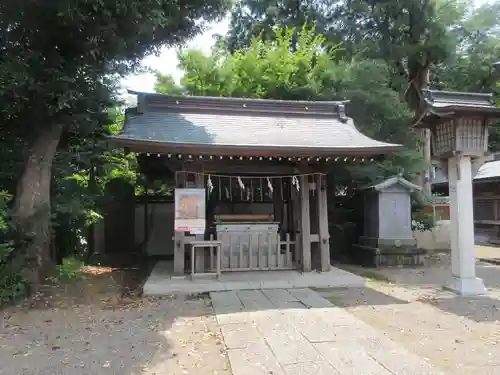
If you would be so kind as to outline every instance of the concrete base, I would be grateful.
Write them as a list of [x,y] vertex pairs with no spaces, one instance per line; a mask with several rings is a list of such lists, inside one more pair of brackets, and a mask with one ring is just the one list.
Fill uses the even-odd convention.
[[364,236],[360,236],[359,240],[359,244],[365,246],[387,250],[401,249],[414,248],[417,246],[417,242],[415,238],[408,238],[392,239],[372,237]]
[[449,290],[459,295],[464,296],[473,296],[485,294],[487,290],[482,279],[477,277],[473,278],[461,278],[453,276],[453,277],[449,284],[445,285],[445,289]]
[[379,248],[358,244],[353,244],[351,250],[351,259],[357,264],[367,267],[392,266],[407,266],[411,267],[423,265],[424,261],[425,251],[417,248]]
[[179,277],[173,276],[173,263],[168,261],[160,261],[156,265],[143,288],[144,295],[163,295],[175,293],[196,293],[239,290],[285,289],[314,287],[318,288],[347,287],[362,287],[366,284],[364,278],[346,271],[333,267],[328,272],[319,272],[301,273],[297,271],[260,271],[238,272],[224,272],[218,281],[215,277],[205,276],[196,277],[192,280],[188,277]]

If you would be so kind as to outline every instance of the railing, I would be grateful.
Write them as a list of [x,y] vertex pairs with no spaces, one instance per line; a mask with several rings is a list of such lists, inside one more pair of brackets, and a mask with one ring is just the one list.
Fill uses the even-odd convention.
[[433,197],[432,203],[424,207],[424,212],[428,213],[433,215],[435,222],[442,220],[450,220],[449,197]]
[[474,222],[477,224],[496,225],[500,225],[500,196],[485,196],[481,197],[476,197],[474,200]]
[[[223,238],[217,238],[223,242],[221,253],[221,262],[223,271],[244,271],[267,270],[288,270],[298,268],[293,256],[296,251],[297,243],[301,243],[298,237],[293,242],[289,233],[285,234],[285,240],[280,240],[279,235],[274,236],[270,233],[249,233],[229,232],[224,234]],[[214,252],[210,251],[209,265],[211,270],[215,269],[215,261]],[[215,236],[211,233],[210,240],[214,240]]]

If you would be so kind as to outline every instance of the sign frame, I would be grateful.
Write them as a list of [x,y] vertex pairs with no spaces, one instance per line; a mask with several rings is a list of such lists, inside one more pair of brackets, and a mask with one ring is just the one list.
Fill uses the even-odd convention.
[[175,188],[174,199],[175,204],[174,213],[174,231],[195,234],[204,234],[206,229],[206,189],[202,188]]

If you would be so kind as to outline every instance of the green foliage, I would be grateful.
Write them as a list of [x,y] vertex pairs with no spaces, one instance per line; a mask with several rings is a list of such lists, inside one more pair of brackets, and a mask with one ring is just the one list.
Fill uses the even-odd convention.
[[19,271],[15,270],[8,265],[4,264],[0,264],[0,306],[2,306],[15,301],[27,295],[29,291],[29,285],[27,281],[22,276]]
[[298,31],[306,22],[309,26],[315,25],[319,33],[323,35],[328,35],[327,31],[332,25],[332,16],[337,5],[335,2],[324,0],[286,0],[277,2],[273,0],[243,0],[238,2],[231,14],[231,24],[229,32],[224,41],[228,48],[232,52],[243,49],[249,46],[254,38],[259,38],[265,41],[272,40],[276,37],[276,28],[296,30],[291,39],[291,50],[295,52]]
[[[496,84],[500,77],[500,72],[495,72],[492,65],[500,59],[500,7],[498,3],[493,2],[484,4],[464,14],[453,28],[452,34],[456,48],[447,60],[435,67],[431,76],[433,84],[436,88],[455,91],[493,92],[498,101],[500,97],[500,89]],[[500,122],[493,120],[490,124],[490,132],[489,141],[490,151],[500,151]]]
[[[384,162],[361,167],[338,165],[333,166],[328,176],[328,185],[333,193],[329,198],[330,228],[336,244],[350,245],[355,237],[356,226],[362,207],[357,205],[356,193],[359,186],[368,184],[378,179],[400,173],[411,179],[422,168],[421,156],[416,150],[417,137],[406,127],[411,123],[413,114],[405,103],[401,102],[398,91],[393,88],[392,81],[393,72],[384,60],[352,59],[348,61],[337,60],[337,54],[342,53],[337,47],[326,49],[327,40],[315,28],[304,25],[298,32],[292,28],[275,28],[272,37],[253,38],[247,47],[232,51],[219,44],[209,56],[198,50],[185,51],[180,56],[180,67],[186,72],[181,82],[184,93],[191,95],[224,96],[299,100],[350,100],[346,110],[364,133],[377,139],[403,144],[407,148],[398,154],[389,156]],[[157,88],[161,90],[162,75],[157,79]]]
[[92,128],[99,124],[105,110],[111,106],[118,78],[135,70],[144,56],[156,52],[165,44],[174,45],[192,37],[201,31],[206,22],[218,18],[229,4],[224,0],[194,0],[183,2],[182,6],[169,0],[94,0],[71,2],[60,0],[45,2],[30,0],[21,2],[11,1],[0,4],[0,20],[2,55],[0,74],[0,100],[4,105],[1,112],[9,121],[2,127],[20,125],[26,128],[63,124],[68,128]]
[[28,284],[19,271],[11,266],[9,261],[14,251],[14,245],[11,239],[10,232],[10,228],[8,220],[8,204],[11,199],[10,195],[4,191],[0,191],[0,306],[4,305],[25,296],[28,291]]
[[[46,1],[28,0],[23,2],[9,1],[0,3],[0,101],[2,105],[0,109],[0,186],[14,196],[13,213],[18,231],[30,231],[30,252],[37,261],[35,268],[46,262],[48,252],[44,248],[47,242],[47,234],[55,235],[58,259],[85,251],[87,230],[100,216],[105,184],[118,176],[137,183],[137,163],[134,156],[118,150],[109,151],[105,141],[105,135],[116,130],[122,114],[110,113],[111,109],[119,106],[117,99],[119,78],[138,70],[145,56],[158,52],[164,45],[177,45],[199,33],[208,22],[219,19],[229,4],[226,0],[190,0],[179,3],[168,0],[96,0],[74,1],[60,0]],[[54,148],[58,145],[58,151],[54,158]],[[16,250],[16,257],[25,255]],[[49,218],[52,214],[52,229]]]
[[[418,137],[408,129],[413,117],[415,91],[407,84],[414,81],[421,89],[430,70],[431,86],[444,89],[493,91],[500,97],[489,65],[500,58],[500,7],[495,3],[487,3],[475,10],[462,0],[339,1],[311,0],[284,1],[242,0],[233,10],[229,33],[209,56],[195,50],[180,52],[180,66],[186,73],[179,86],[169,75],[157,74],[156,90],[161,93],[308,100],[351,100],[346,109],[362,132],[377,139],[405,144],[405,150],[373,165],[362,167],[335,166],[328,177],[332,192],[330,212],[332,233],[349,233],[357,219],[356,188],[386,176],[402,173],[410,180],[422,167],[422,157],[416,150]],[[118,132],[124,119],[115,96],[119,77],[136,70],[145,55],[157,52],[161,46],[179,44],[199,32],[207,22],[220,17],[229,2],[225,0],[189,0],[180,5],[169,0],[135,0],[41,1],[29,0],[24,2],[6,1],[0,4],[1,55],[0,60],[0,161],[0,187],[9,193],[0,193],[0,285],[0,300],[13,298],[26,289],[20,276],[7,265],[21,236],[11,231],[7,201],[15,193],[33,142],[44,130],[63,124],[64,130],[52,168],[52,223],[60,268],[65,268],[63,259],[82,256],[90,250],[86,240],[89,228],[102,217],[105,190],[110,181],[125,180],[136,186],[136,194],[146,190],[135,155],[107,148],[105,135]],[[492,150],[500,150],[500,125],[492,124],[490,144]],[[165,181],[157,181],[148,188],[163,194],[171,193]],[[416,211],[414,220],[428,223],[424,214]]]
[[[185,75],[181,82],[182,88],[187,94],[194,95],[249,97],[283,99],[314,100],[328,100],[349,99],[348,114],[352,116],[362,132],[377,139],[404,144],[407,148],[398,154],[389,156],[384,162],[366,167],[350,167],[344,172],[338,170],[346,167],[337,167],[333,174],[337,177],[334,183],[343,186],[350,185],[353,189],[360,184],[367,184],[382,177],[402,173],[410,179],[422,168],[422,158],[416,150],[418,138],[403,125],[411,123],[413,114],[406,105],[399,100],[399,94],[391,85],[392,71],[383,60],[357,60],[336,62],[335,56],[340,51],[336,48],[324,49],[325,38],[316,32],[314,28],[303,26],[298,33],[291,29],[275,29],[273,38],[266,40],[254,38],[248,47],[231,53],[220,44],[209,56],[197,50],[186,51],[180,55],[180,67],[185,70]],[[293,40],[297,40],[294,53],[290,53]],[[161,82],[162,76],[158,75],[157,86]]]
[[[329,93],[325,87],[330,84],[328,75],[324,74],[331,58],[332,50],[323,50],[322,45],[325,39],[313,29],[304,26],[297,34],[294,29],[276,29],[275,38],[269,41],[254,38],[249,47],[232,53],[220,46],[210,55],[204,55],[202,51],[194,50],[186,51],[180,55],[180,67],[186,71],[181,83],[186,92],[191,95],[203,95],[263,98],[286,99],[320,99]],[[290,53],[293,35],[297,35],[297,43],[295,53]]]
[[102,219],[102,210],[104,206],[105,192],[106,185],[114,179],[121,178],[131,183],[140,185],[137,161],[134,153],[127,153],[119,149],[109,149],[105,136],[119,132],[122,126],[124,117],[122,112],[114,110],[109,112],[109,119],[108,124],[94,131],[86,137],[82,137],[77,134],[68,134],[68,142],[71,146],[69,150],[63,149],[58,152],[55,159],[53,172],[54,176],[53,193],[53,225],[56,235],[56,247],[59,260],[65,257],[75,255],[81,256],[88,253],[87,228]]
[[8,236],[9,232],[8,219],[8,203],[12,197],[8,193],[4,191],[0,191],[0,264],[3,264],[8,258],[11,254],[13,250],[13,246]]
[[58,278],[71,280],[76,278],[81,277],[81,270],[84,264],[80,259],[74,257],[64,258],[61,264],[57,266]]
[[163,75],[157,71],[156,76],[155,91],[160,93],[172,95],[181,95],[185,93],[183,88],[177,85],[174,79],[171,75]]

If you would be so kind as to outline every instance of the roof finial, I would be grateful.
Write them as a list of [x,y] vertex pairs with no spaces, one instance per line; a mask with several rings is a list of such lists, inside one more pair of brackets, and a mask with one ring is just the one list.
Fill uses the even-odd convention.
[[347,116],[346,115],[345,108],[345,104],[343,103],[339,103],[337,109],[338,107],[338,113],[340,120],[344,122],[348,120]]

